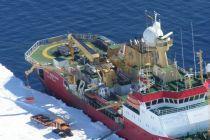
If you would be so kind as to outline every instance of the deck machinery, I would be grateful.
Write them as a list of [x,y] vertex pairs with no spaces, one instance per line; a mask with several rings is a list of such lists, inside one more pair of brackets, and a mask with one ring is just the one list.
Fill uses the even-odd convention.
[[[201,71],[199,75],[193,75],[193,73],[178,66],[176,62],[172,62],[168,60],[167,53],[174,43],[170,36],[174,33],[172,31],[164,35],[160,23],[157,19],[157,14],[155,13],[153,24],[144,31],[142,38],[136,38],[126,43],[118,44],[105,37],[100,35],[84,34],[74,34],[74,33],[38,41],[25,53],[25,59],[34,66],[26,73],[27,75],[35,69],[44,85],[52,95],[62,100],[68,104],[84,110],[93,120],[99,120],[120,136],[127,139],[175,139],[181,137],[185,137],[199,133],[204,137],[209,127],[208,122],[210,117],[209,113],[209,106],[207,100],[207,94],[210,81],[207,75],[203,76]],[[59,46],[65,46],[69,53],[58,54]],[[202,61],[202,55],[200,51],[199,55]],[[200,60],[200,66],[204,65]]]

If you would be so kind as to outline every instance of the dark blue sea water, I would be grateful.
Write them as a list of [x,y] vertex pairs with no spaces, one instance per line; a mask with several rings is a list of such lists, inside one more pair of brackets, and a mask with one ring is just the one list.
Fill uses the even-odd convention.
[[[193,22],[194,28],[195,48],[196,50],[203,49],[205,61],[210,62],[210,0],[152,0],[73,0],[0,0],[0,63],[8,67],[18,77],[24,80],[24,72],[29,66],[24,59],[24,53],[36,40],[62,34],[69,32],[76,32],[85,33],[90,32],[104,35],[117,42],[123,42],[135,37],[141,36],[146,26],[146,22],[144,12],[145,10],[152,11],[156,11],[161,14],[160,16],[164,33],[171,31],[175,31],[173,36],[175,43],[169,54],[172,59],[176,55],[180,65],[181,63],[180,27],[183,31],[183,37],[185,58],[185,62],[188,67],[193,67],[192,44],[190,22]],[[30,79],[32,86],[37,89],[41,89],[39,82],[33,75]]]

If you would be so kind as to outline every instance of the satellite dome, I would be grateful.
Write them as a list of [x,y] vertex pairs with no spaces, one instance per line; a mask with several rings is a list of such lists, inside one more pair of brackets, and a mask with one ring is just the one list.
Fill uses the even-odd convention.
[[146,45],[153,47],[157,46],[156,45],[156,40],[159,36],[163,36],[163,31],[162,33],[160,22],[155,21],[153,24],[154,25],[147,28],[146,29],[143,34],[143,40],[145,41]]

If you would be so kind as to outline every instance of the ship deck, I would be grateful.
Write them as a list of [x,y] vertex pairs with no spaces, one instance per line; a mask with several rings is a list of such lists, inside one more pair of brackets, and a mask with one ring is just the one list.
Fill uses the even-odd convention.
[[[52,63],[53,58],[55,58],[52,53],[60,46],[65,45],[65,42],[55,42],[55,43],[44,45],[40,45],[39,48],[38,48],[32,53],[30,57],[41,65],[50,64]],[[62,56],[62,58],[69,59],[70,59],[70,57],[66,57]]]
[[[37,45],[35,49],[34,48],[30,55],[28,55],[28,59],[30,59],[37,63],[41,65],[47,65],[51,64],[53,59],[56,57],[53,53],[61,46],[65,46],[66,43],[68,43],[67,38],[64,39],[52,41],[46,41],[49,43],[38,43],[33,45]],[[98,46],[94,44],[90,41],[87,39],[82,39],[81,42],[89,48],[87,49],[90,49],[100,54],[104,54],[105,52]],[[66,56],[58,56],[67,60],[70,60],[70,56],[64,57]],[[82,55],[83,55],[80,50],[79,54]]]
[[[142,94],[150,94],[155,93],[159,91],[164,91],[162,90],[167,91],[177,92],[184,91],[186,89],[185,82],[183,77],[185,76],[185,73],[182,73],[180,70],[180,77],[182,77],[182,80],[177,80],[169,82],[164,83],[163,81],[162,81],[157,77],[153,75],[152,76],[155,81],[155,84],[150,87],[146,92],[142,92]],[[197,87],[202,85],[202,83],[199,77],[197,76],[196,78],[194,77],[193,76],[191,80],[192,88]]]
[[[55,57],[55,56],[53,53],[57,50],[59,46],[64,46],[67,42],[68,44],[67,36],[61,36],[45,40],[38,41],[36,44],[34,44],[35,47],[32,46],[31,50],[29,50],[26,54],[26,60],[32,63],[38,64],[43,66],[43,65],[47,66],[46,65],[54,69],[54,67],[52,64]],[[184,80],[180,80],[173,81],[171,82],[163,83],[159,78],[152,75],[155,81],[155,84],[148,90],[144,93],[141,94],[150,94],[165,90],[166,91],[173,91],[177,92],[185,90],[185,84]],[[102,54],[105,52],[104,51],[87,39],[83,39],[81,40],[86,46],[87,44],[87,47],[100,54]],[[202,85],[202,84],[199,78],[193,78],[191,79],[192,87],[196,87]],[[58,56],[70,61],[71,57],[72,56],[66,56],[68,57],[62,56]],[[180,77],[182,77],[182,79],[185,75],[186,74],[180,71]],[[79,63],[75,61],[73,64],[74,65],[78,65]],[[80,51],[79,54],[79,55],[83,55]],[[166,71],[171,69],[167,68]]]

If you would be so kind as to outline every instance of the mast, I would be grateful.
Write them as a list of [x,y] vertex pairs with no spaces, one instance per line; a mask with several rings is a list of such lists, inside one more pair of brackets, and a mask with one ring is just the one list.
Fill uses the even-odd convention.
[[[176,51],[175,53],[174,64],[177,70],[177,66],[176,55]],[[177,79],[177,73],[176,76],[176,87],[177,93],[179,89]]]
[[199,50],[199,52],[197,52],[197,57],[199,58],[200,72],[200,77],[202,84],[204,80],[203,79],[203,65],[202,52],[203,54],[202,50]]
[[182,31],[182,27],[180,30],[181,40],[182,54],[182,65],[183,69],[185,69],[184,58],[184,53],[183,44]]
[[192,36],[192,43],[193,49],[194,63],[194,74],[196,78],[196,68],[197,70],[196,65],[196,59],[195,52],[194,39],[193,26],[192,22],[191,23]]

